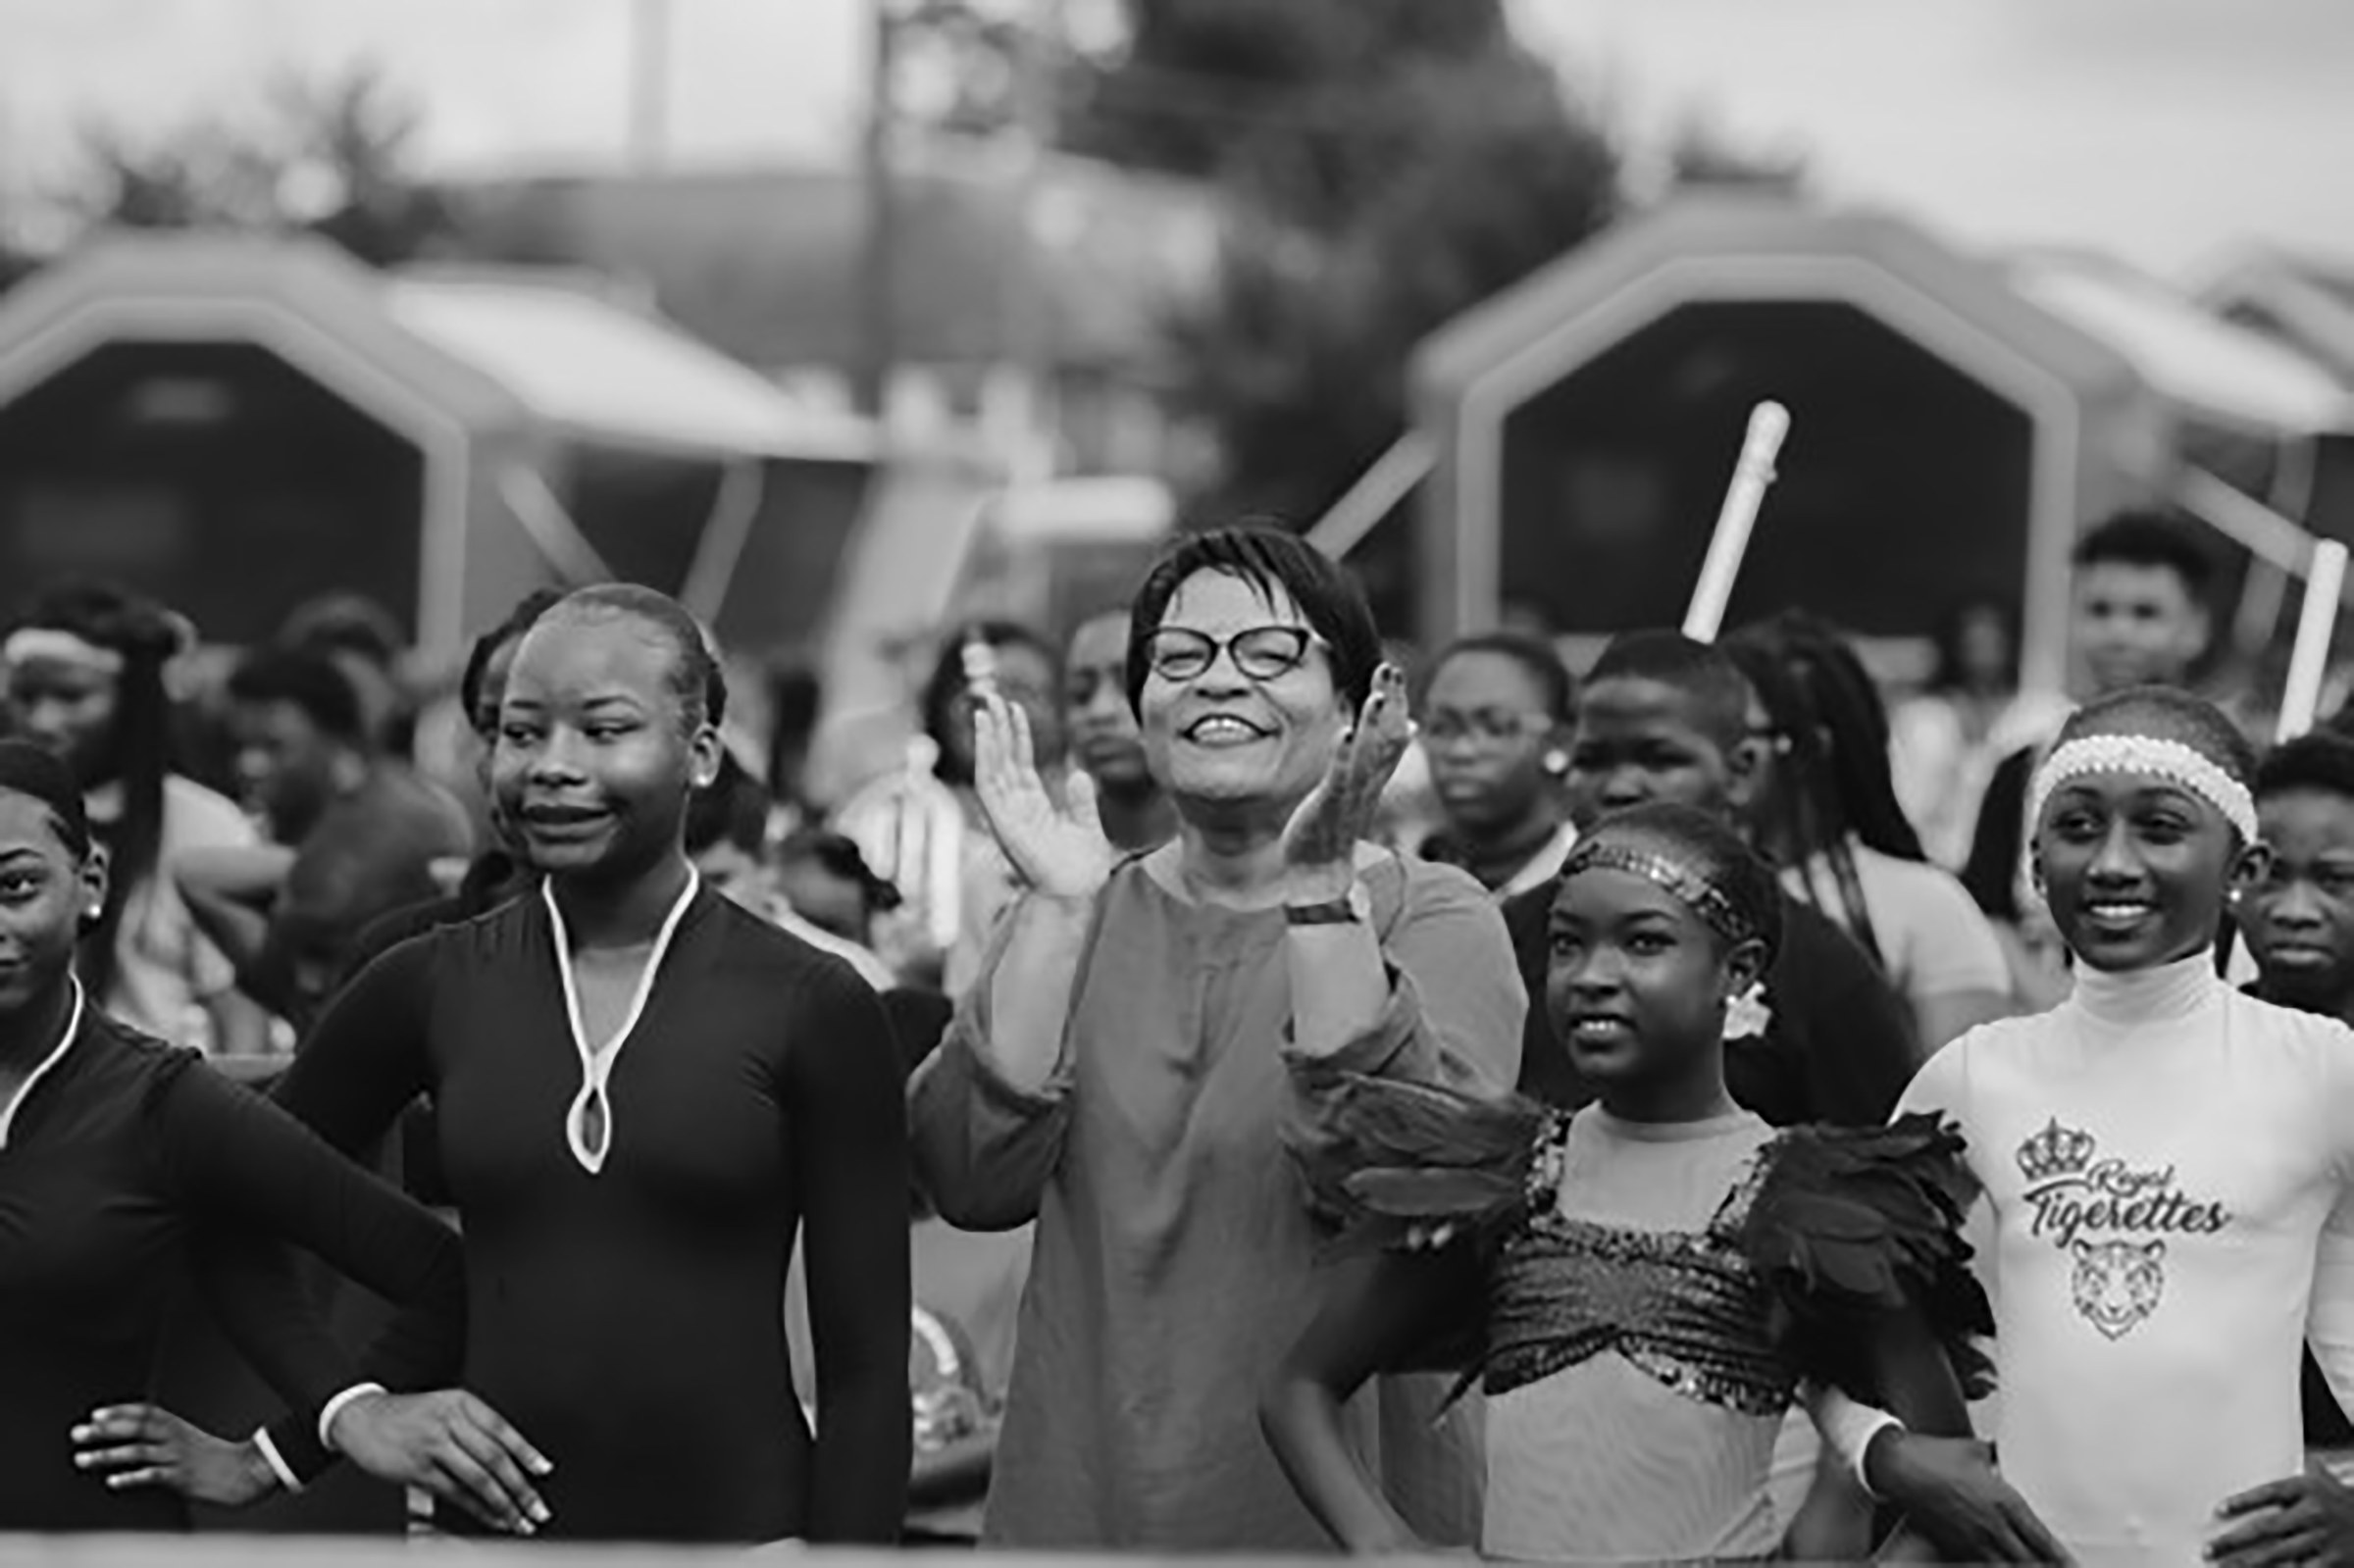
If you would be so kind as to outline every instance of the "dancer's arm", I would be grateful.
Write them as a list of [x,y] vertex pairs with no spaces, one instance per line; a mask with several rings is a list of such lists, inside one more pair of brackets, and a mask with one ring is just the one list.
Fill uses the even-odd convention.
[[[2277,1480],[2225,1500],[2220,1513],[2231,1526],[2213,1543],[2214,1559],[2228,1564],[2279,1561],[2335,1561],[2354,1555],[2354,1492],[2322,1466],[2310,1465],[2304,1474]],[[2345,1185],[2317,1241],[2316,1267],[2308,1309],[2307,1343],[2341,1408],[2354,1412],[2354,1149],[2341,1156]],[[2342,1090],[2329,1096],[2332,1122],[2342,1130],[2353,1095]],[[2354,1040],[2335,1042],[2342,1048],[2354,1047]]]
[[1844,1396],[1830,1391],[1817,1415],[1825,1432],[1842,1432],[1843,1445],[1862,1448],[1858,1473],[1871,1493],[1906,1510],[1908,1526],[1925,1536],[1948,1560],[2035,1563],[2066,1561],[2067,1552],[2025,1501],[1996,1471],[1990,1447],[1974,1439],[1962,1387],[1926,1315],[1911,1311],[1883,1318],[1873,1333],[1872,1363],[1882,1401],[1896,1421],[1877,1425],[1855,1422],[1852,1402],[1842,1415]]
[[910,1317],[905,1108],[890,1027],[875,992],[845,965],[829,958],[810,982],[810,1003],[789,1027],[784,1060],[791,1145],[803,1214],[807,1291],[816,1367],[816,1444],[809,1475],[808,1537],[817,1543],[896,1543],[905,1511],[912,1436],[908,1372]]
[[[274,1091],[274,1102],[345,1156],[359,1159],[377,1147],[405,1108],[429,1087],[428,1041],[435,963],[434,939],[430,937],[401,945],[363,972],[325,1010]],[[396,1389],[434,1388],[455,1379],[463,1354],[463,1317],[407,1307],[381,1335],[372,1363],[374,1380]],[[233,1249],[246,1243],[223,1239],[209,1284],[230,1322],[241,1316],[233,1297],[242,1290],[262,1297],[240,1311],[250,1321],[266,1311],[268,1266],[256,1258],[235,1259]],[[270,1434],[296,1474],[307,1479],[332,1461],[324,1431],[292,1418],[271,1424]],[[261,1372],[274,1377],[273,1359],[288,1354],[281,1346],[267,1340],[240,1344]]]
[[[545,1461],[488,1408],[461,1393],[427,1396],[435,1412],[426,1416],[384,1393],[383,1383],[406,1386],[411,1369],[454,1361],[466,1308],[462,1253],[456,1237],[427,1211],[330,1148],[277,1108],[202,1066],[190,1064],[157,1094],[151,1124],[153,1153],[170,1191],[209,1238],[214,1290],[233,1340],[256,1350],[255,1363],[300,1413],[297,1422],[256,1435],[253,1444],[287,1485],[297,1481],[282,1454],[297,1430],[338,1442],[382,1478],[426,1487],[505,1528],[528,1532],[545,1513],[527,1474],[545,1471]],[[406,1308],[358,1363],[344,1354],[302,1295],[281,1242],[302,1245],[348,1277]],[[90,1442],[99,1445],[140,1430],[126,1447],[100,1448],[99,1467],[145,1457],[159,1441],[150,1412],[135,1406],[95,1413]],[[142,1482],[178,1485],[171,1473],[144,1473]]]
[[1342,1408],[1368,1379],[1440,1340],[1449,1328],[1480,1304],[1480,1274],[1468,1248],[1458,1247],[1436,1253],[1384,1252],[1346,1267],[1334,1279],[1323,1309],[1279,1368],[1261,1400],[1261,1425],[1267,1441],[1302,1499],[1343,1549],[1357,1555],[1402,1554],[1426,1550],[1358,1460],[1342,1428]]

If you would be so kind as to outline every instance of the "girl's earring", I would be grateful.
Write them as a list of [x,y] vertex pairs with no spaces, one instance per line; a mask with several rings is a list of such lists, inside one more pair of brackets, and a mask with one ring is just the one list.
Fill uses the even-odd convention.
[[1569,758],[1564,750],[1555,747],[1546,751],[1541,760],[1541,767],[1548,776],[1556,779],[1564,778],[1568,770]]

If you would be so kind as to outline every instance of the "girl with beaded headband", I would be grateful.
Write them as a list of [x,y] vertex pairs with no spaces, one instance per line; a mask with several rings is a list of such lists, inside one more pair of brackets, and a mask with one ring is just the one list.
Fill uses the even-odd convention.
[[[1803,1401],[1834,1449],[1859,1463],[1891,1421],[1870,1400],[1951,1435],[1968,1432],[1963,1391],[1983,1389],[1989,1372],[1969,1339],[1989,1325],[1958,1230],[1971,1195],[1953,1134],[1925,1115],[1883,1130],[1772,1129],[1729,1098],[1723,1077],[1722,1014],[1772,958],[1781,917],[1774,875],[1725,824],[1685,807],[1654,803],[1604,818],[1568,857],[1551,916],[1547,1006],[1601,1100],[1574,1114],[1328,1071],[1316,1085],[1344,1137],[1302,1163],[1310,1190],[1357,1258],[1265,1397],[1266,1434],[1303,1497],[1346,1549],[1378,1553],[1415,1545],[1343,1442],[1337,1410],[1376,1369],[1434,1361],[1468,1367],[1487,1391],[1486,1555],[1552,1562],[1860,1556],[1869,1529],[1851,1487],[1820,1487],[1795,1520],[1776,1518],[1767,1482],[1783,1413]],[[2029,1560],[2054,1548],[1989,1465],[1953,1463],[1938,1474],[1872,1475],[1945,1545],[1970,1560]]]
[[[2005,1395],[1992,1420],[2004,1472],[2082,1562],[2338,1562],[2354,1551],[2354,1496],[2324,1473],[2302,1475],[2298,1341],[2306,1339],[2341,1404],[2354,1392],[2354,1033],[2337,1020],[2293,1012],[2233,992],[2217,976],[2212,948],[2228,890],[2262,871],[2249,743],[2214,706],[2170,687],[2113,693],[2078,710],[2029,785],[2032,875],[2075,962],[2074,992],[2051,1011],[1974,1029],[1931,1059],[1905,1096],[1903,1111],[1953,1118],[1983,1194]],[[1937,1449],[1936,1441],[1890,1433],[1874,1449],[1898,1470]]]

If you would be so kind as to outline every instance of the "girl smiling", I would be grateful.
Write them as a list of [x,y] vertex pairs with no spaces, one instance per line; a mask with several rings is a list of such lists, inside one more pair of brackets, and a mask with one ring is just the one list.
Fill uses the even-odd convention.
[[2074,994],[2052,1012],[1973,1030],[1930,1060],[1904,1104],[1954,1118],[1963,1129],[1997,1237],[1990,1259],[2006,1392],[1996,1424],[2004,1469],[2083,1562],[2315,1561],[2354,1540],[2352,1500],[2327,1476],[2301,1476],[2298,1347],[2305,1337],[2341,1400],[2354,1389],[2354,1038],[2338,1021],[2289,1012],[2230,991],[2216,975],[2212,945],[2228,887],[2262,873],[2249,744],[2214,707],[2173,689],[2140,688],[2094,701],[2074,715],[2030,787],[2033,876],[2077,965]]
[[[1776,1131],[1733,1102],[1724,1086],[1723,1011],[1773,957],[1781,904],[1773,876],[1727,826],[1692,809],[1658,803],[1604,818],[1569,856],[1551,916],[1546,1006],[1600,1102],[1572,1115],[1329,1072],[1321,1087],[1346,1134],[1337,1154],[1304,1161],[1311,1190],[1357,1239],[1391,1243],[1354,1289],[1344,1288],[1293,1354],[1263,1407],[1267,1436],[1306,1502],[1344,1546],[1365,1552],[1412,1545],[1341,1441],[1338,1403],[1376,1369],[1432,1353],[1473,1323],[1489,1415],[1485,1552],[1522,1560],[1592,1561],[1763,1557],[1783,1542],[1766,1484],[1780,1419],[1807,1382],[1877,1395],[1948,1432],[1965,1430],[1955,1366],[1975,1384],[1985,1371],[1965,1340],[1985,1314],[1957,1231],[1970,1192],[1953,1136],[1926,1116],[1869,1132]],[[1938,1521],[1971,1556],[2011,1557],[2033,1550],[2036,1527],[1989,1476],[1978,1476],[1972,1517]],[[1882,1418],[1848,1399],[1811,1391],[1803,1396],[1839,1451],[1860,1456]],[[1862,1544],[1820,1531],[1838,1520],[1810,1509],[1790,1547],[1817,1556]]]

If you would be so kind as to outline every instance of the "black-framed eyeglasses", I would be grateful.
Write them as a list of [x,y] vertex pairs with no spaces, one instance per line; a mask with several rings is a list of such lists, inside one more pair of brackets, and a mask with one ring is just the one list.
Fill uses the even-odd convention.
[[1273,681],[1297,669],[1305,662],[1308,649],[1321,641],[1309,629],[1292,625],[1268,625],[1245,630],[1221,640],[1190,628],[1162,627],[1152,632],[1147,644],[1148,663],[1152,672],[1173,683],[1198,679],[1211,668],[1222,650],[1242,675],[1255,681]]

